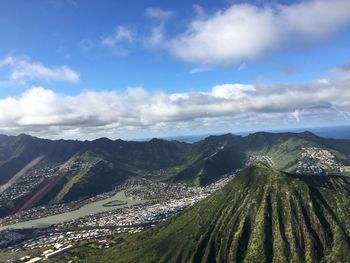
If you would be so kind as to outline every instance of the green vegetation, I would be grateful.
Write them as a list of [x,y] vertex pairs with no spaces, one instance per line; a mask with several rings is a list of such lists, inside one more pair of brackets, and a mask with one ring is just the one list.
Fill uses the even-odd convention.
[[[73,259],[73,262],[78,262],[88,257],[97,258],[104,252],[105,248],[98,248],[101,244],[96,240],[87,240],[78,243],[74,243],[74,248],[64,253],[50,259],[49,262],[51,263],[55,262],[59,263],[64,262],[69,262]],[[119,234],[115,234],[114,236],[105,238],[110,245],[116,245],[121,243],[125,241],[125,239],[130,235],[127,233],[121,233]],[[99,262],[98,258],[95,262]],[[112,262],[118,262],[117,260]]]
[[225,187],[199,203],[190,209],[144,232],[134,235],[95,258],[91,257],[83,259],[84,262],[263,262],[350,262],[350,179],[346,177],[333,176],[329,177],[294,176],[271,169],[259,162],[244,169]]
[[312,146],[314,144],[311,142],[309,142],[302,138],[293,137],[279,143],[279,141],[270,145],[266,146],[264,149],[256,150],[253,148],[248,150],[247,153],[250,155],[265,155],[271,158],[276,166],[277,169],[289,172],[295,171],[296,166],[298,157],[302,151],[302,147]]
[[[46,156],[34,168],[48,170],[58,165],[65,165],[73,160],[81,162],[81,168],[68,170],[62,175],[49,173],[50,176],[54,175],[47,193],[36,200],[30,206],[64,202],[86,198],[112,189],[128,180],[143,178],[155,181],[178,182],[202,186],[210,184],[224,175],[232,172],[245,166],[246,161],[253,156],[262,155],[270,158],[277,170],[294,173],[303,147],[316,147],[329,150],[335,156],[337,160],[345,165],[350,167],[350,140],[338,140],[321,138],[308,132],[300,133],[270,133],[260,132],[244,137],[229,134],[220,136],[210,136],[204,140],[191,144],[157,139],[153,139],[148,142],[128,142],[120,140],[113,141],[106,138],[90,141],[78,141],[64,140],[54,141],[35,138],[27,135],[13,136],[0,136],[0,184],[6,182],[26,165],[39,156]],[[18,200],[12,208],[5,204],[1,204],[0,215],[6,215],[21,207],[30,197],[30,195]],[[48,186],[44,184],[36,187],[34,191],[39,191]],[[350,175],[349,168],[343,175]]]
[[[105,160],[101,160],[89,168],[82,172],[79,171],[76,176],[80,176],[78,181],[77,179],[69,190],[64,196],[64,201],[76,200],[83,197],[87,197],[95,195],[112,189],[114,185],[117,185],[123,182],[130,173],[119,170],[114,169],[113,165]],[[73,176],[71,180],[75,180]]]
[[[82,168],[68,176],[65,177],[67,181],[63,186],[60,191],[57,195],[53,200],[53,203],[58,203],[63,200],[65,196],[69,193],[72,188],[74,188],[74,185],[79,183],[89,170],[90,166],[85,166],[87,167]],[[83,154],[78,160],[84,162],[96,163],[100,160],[99,159],[95,157],[96,158],[91,157],[87,154]]]

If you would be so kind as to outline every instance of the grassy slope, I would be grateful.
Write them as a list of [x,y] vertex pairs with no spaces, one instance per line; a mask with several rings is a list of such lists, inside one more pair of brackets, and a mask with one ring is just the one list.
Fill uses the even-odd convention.
[[314,144],[305,140],[301,138],[296,137],[292,137],[284,141],[278,142],[271,145],[267,145],[261,149],[256,149],[252,148],[247,150],[247,155],[265,155],[271,158],[275,165],[278,170],[282,170],[284,171],[291,172],[295,170],[298,161],[297,160],[300,155],[302,151],[302,147],[314,146]]
[[[51,201],[72,200],[109,190],[112,185],[123,183],[125,179],[136,175],[140,178],[146,178],[158,181],[183,182],[196,185],[206,185],[216,180],[222,176],[244,166],[245,161],[252,155],[267,155],[272,159],[278,170],[293,172],[296,167],[297,159],[303,146],[314,146],[329,149],[345,164],[350,165],[350,140],[341,140],[323,139],[309,133],[294,134],[290,133],[275,134],[271,133],[258,133],[243,137],[231,135],[211,136],[202,141],[192,144],[154,139],[148,142],[128,142],[119,140],[113,141],[103,138],[90,142],[68,141],[53,141],[40,139],[24,135],[16,137],[0,136],[0,183],[5,182],[32,159],[42,154],[47,157],[39,164],[43,167],[50,164],[55,165],[62,164],[74,155],[83,155],[88,152],[104,161],[95,167],[72,174],[68,174],[39,204],[45,204]],[[2,210],[0,214],[7,214],[12,208]]]
[[[87,167],[79,170],[73,173],[66,177],[66,182],[61,189],[57,195],[53,198],[52,202],[54,203],[58,203],[65,199],[65,196],[76,186],[82,181],[84,176],[86,176],[88,172],[91,167],[89,166]],[[82,161],[87,162],[96,163],[101,160],[100,158],[93,156],[89,154],[85,154],[81,156],[78,158]]]
[[89,259],[85,262],[265,262],[350,262],[349,238],[350,234],[350,200],[349,196],[350,188],[350,182],[348,178],[340,177],[336,178],[330,177],[317,180],[308,178],[301,180],[268,168],[261,164],[246,168],[224,188],[196,205],[192,208],[143,233],[131,237],[125,242],[101,255],[96,259]]
[[188,160],[181,168],[179,172],[173,175],[170,179],[170,181],[180,181],[196,185],[207,185],[218,179],[222,176],[242,167],[245,162],[245,156],[244,151],[239,151],[236,146],[240,144],[242,137],[229,134],[225,135],[219,136],[210,136],[204,140],[193,144],[192,145]]
[[112,190],[114,186],[120,184],[125,181],[125,179],[131,175],[128,171],[125,171],[121,169],[115,169],[112,163],[104,160],[99,160],[98,162],[88,169],[81,170],[74,174],[63,187],[60,193],[56,196],[54,200],[55,202],[76,200],[80,198],[84,198],[92,196],[107,191]]

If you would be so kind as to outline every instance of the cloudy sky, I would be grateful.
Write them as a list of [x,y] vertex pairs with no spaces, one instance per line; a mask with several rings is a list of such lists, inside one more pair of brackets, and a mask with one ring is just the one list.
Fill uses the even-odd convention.
[[315,127],[320,126],[350,125],[350,0],[294,0],[244,1],[236,0],[200,1],[180,0],[176,1],[52,0],[2,0],[0,6],[0,133],[9,134],[27,133],[38,137],[90,139],[101,137],[130,139],[181,135]]

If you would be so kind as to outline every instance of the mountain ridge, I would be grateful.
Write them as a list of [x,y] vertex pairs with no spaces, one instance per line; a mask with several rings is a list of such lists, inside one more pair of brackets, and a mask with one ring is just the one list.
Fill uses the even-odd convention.
[[[27,194],[16,201],[1,204],[5,212],[0,212],[0,216],[8,214],[8,211],[15,211],[27,200],[34,196],[41,188],[53,187],[51,193],[30,204],[28,207],[55,202],[64,202],[81,199],[109,190],[123,183],[130,178],[144,178],[149,180],[173,182],[182,182],[195,185],[208,185],[221,177],[243,167],[252,158],[261,156],[270,160],[276,169],[292,173],[297,170],[299,159],[305,147],[312,147],[326,150],[340,163],[345,166],[350,164],[350,140],[327,139],[319,137],[309,132],[299,133],[277,133],[259,132],[244,137],[231,134],[227,134],[216,136],[209,136],[201,141],[189,143],[152,138],[150,141],[137,142],[133,141],[113,140],[106,138],[101,138],[91,141],[63,140],[54,140],[42,139],[23,134],[16,136],[0,136],[0,185],[4,185],[16,175],[21,169],[40,156],[44,156],[40,161],[26,173],[27,179],[34,174],[38,176],[32,190]],[[60,167],[65,167],[64,174],[56,174]],[[87,169],[83,174],[78,172],[83,166]],[[102,161],[98,165],[94,163],[95,158]],[[14,184],[21,182],[19,178]]]
[[[256,163],[244,169],[222,189],[187,210],[147,231],[128,238],[120,244],[99,256],[99,262],[109,262],[117,258],[119,262],[199,262],[203,263],[216,262],[350,262],[350,222],[346,219],[350,212],[349,208],[350,180],[346,176],[343,181],[336,177],[331,178],[324,177],[326,182],[322,187],[303,181],[304,177],[294,178],[287,174],[272,169],[261,163]],[[340,183],[346,186],[341,189],[336,186]],[[84,262],[93,262],[94,259],[88,259]]]

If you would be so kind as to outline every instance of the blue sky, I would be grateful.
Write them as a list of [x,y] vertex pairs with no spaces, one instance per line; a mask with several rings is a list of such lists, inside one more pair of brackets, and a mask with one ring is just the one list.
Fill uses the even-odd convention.
[[350,86],[350,5],[348,0],[262,1],[124,1],[68,0],[36,1],[6,0],[1,2],[0,15],[0,132],[10,134],[24,132],[43,137],[91,139],[102,136],[129,139],[143,137],[180,135],[196,133],[214,133],[250,130],[264,130],[349,124],[348,116],[350,107],[347,102]]

